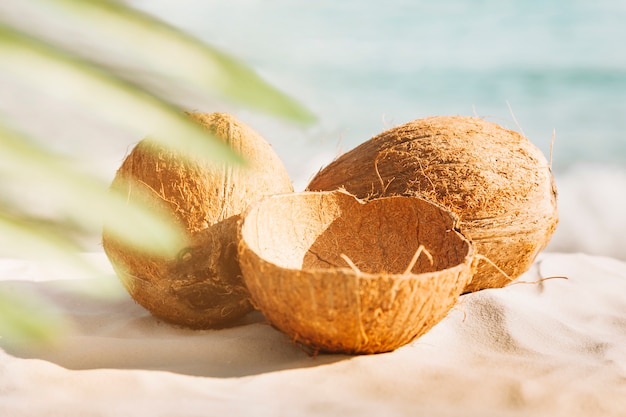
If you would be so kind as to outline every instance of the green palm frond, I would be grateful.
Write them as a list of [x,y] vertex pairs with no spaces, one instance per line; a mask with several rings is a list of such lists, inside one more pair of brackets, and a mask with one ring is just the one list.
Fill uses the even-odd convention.
[[92,35],[108,39],[117,44],[123,44],[127,52],[153,71],[171,78],[176,78],[205,91],[219,94],[223,99],[236,101],[262,111],[290,120],[307,123],[313,122],[314,118],[310,112],[288,96],[266,83],[251,69],[216,49],[209,47],[193,37],[147,15],[128,8],[119,3],[106,0],[49,0],[73,26],[90,28]]
[[[59,103],[85,109],[98,120],[138,134],[151,130],[153,139],[187,153],[226,163],[240,163],[239,157],[221,142],[188,118],[173,97],[172,89],[192,91],[197,95],[225,100],[290,121],[307,124],[313,121],[312,114],[288,96],[262,80],[254,71],[230,56],[151,16],[112,0],[32,0],[0,5],[0,80],[17,80],[19,85],[28,86],[24,94],[41,93],[57,99]],[[105,217],[108,226],[117,237],[150,253],[168,254],[180,247],[182,234],[156,210],[129,204],[123,197],[109,192],[108,185],[103,179],[86,169],[79,155],[63,154],[53,151],[54,138],[42,133],[34,134],[0,112],[0,255],[35,258],[53,258],[89,268],[78,254],[82,248],[81,236],[98,234]],[[21,327],[14,319],[20,315],[16,303],[0,292],[0,332],[9,323],[15,332],[22,328],[27,336],[46,334],[47,325],[37,328],[38,320],[26,320]]]
[[[153,204],[147,209],[128,201],[121,195],[106,191],[109,185],[94,175],[82,170],[67,157],[59,155],[38,146],[23,135],[0,125],[0,147],[3,151],[4,162],[0,167],[0,178],[16,188],[26,191],[46,207],[44,216],[17,201],[4,201],[4,219],[0,216],[0,231],[4,232],[0,238],[0,243],[7,251],[8,246],[15,254],[24,253],[37,254],[41,257],[72,256],[66,249],[79,246],[71,242],[71,231],[90,234],[99,233],[101,222],[105,219],[110,233],[119,239],[140,247],[146,253],[163,254],[184,244],[182,231],[168,221],[166,213],[159,213]],[[8,235],[12,237],[12,242],[4,242]]]

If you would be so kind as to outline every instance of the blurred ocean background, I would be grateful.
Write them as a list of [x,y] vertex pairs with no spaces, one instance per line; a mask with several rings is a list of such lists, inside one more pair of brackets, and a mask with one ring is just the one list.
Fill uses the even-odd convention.
[[[626,0],[395,0],[379,1],[357,0],[301,2],[292,0],[124,0],[129,4],[156,16],[243,61],[273,85],[292,96],[318,116],[315,125],[304,128],[187,91],[179,94],[178,101],[187,110],[230,112],[265,136],[285,163],[297,190],[302,190],[317,171],[340,154],[395,125],[431,115],[477,115],[524,134],[551,159],[559,193],[560,224],[548,250],[598,254],[626,259],[626,46]],[[141,139],[96,121],[87,109],[69,106],[60,109],[58,99],[35,91],[29,95],[29,85],[0,81],[0,110],[27,129],[43,132],[55,148],[88,157],[91,164],[110,180],[133,144]],[[150,67],[136,75],[150,79]]]
[[[440,0],[336,1],[250,0],[206,1],[133,0],[129,3],[186,30],[205,41],[248,63],[270,82],[308,106],[318,117],[318,124],[306,130],[228,108],[261,133],[270,142],[286,164],[297,190],[302,190],[317,170],[338,155],[388,128],[423,116],[448,114],[477,115],[514,130],[521,131],[551,159],[559,193],[560,225],[548,250],[592,253],[626,259],[626,46],[626,1],[616,0]],[[204,111],[222,110],[218,108],[197,108]]]

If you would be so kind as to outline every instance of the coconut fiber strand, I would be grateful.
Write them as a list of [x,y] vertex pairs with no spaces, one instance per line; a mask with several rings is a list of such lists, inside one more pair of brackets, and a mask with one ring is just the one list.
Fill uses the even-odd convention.
[[128,247],[117,241],[104,230],[103,243],[106,252],[126,288],[136,301],[156,316],[173,323],[194,328],[204,328],[217,326],[242,316],[252,309],[237,260],[236,228],[239,215],[251,203],[267,195],[293,191],[291,182],[283,165],[268,143],[254,131],[227,114],[190,114],[190,117],[226,143],[246,161],[246,166],[232,166],[185,157],[148,139],[141,141],[126,158],[117,173],[111,188],[132,200],[148,194],[171,215],[171,221],[178,222],[187,232],[189,244],[170,258],[150,256]]
[[[372,353],[390,351],[410,342],[427,331],[447,314],[472,276],[473,248],[469,241],[457,232],[456,216],[441,206],[420,198],[410,197],[393,197],[374,200],[366,203],[343,191],[282,194],[270,197],[255,205],[247,212],[242,222],[239,248],[241,269],[255,304],[272,324],[298,342],[316,351],[355,353]],[[422,251],[412,267],[414,255]]]
[[386,131],[341,156],[319,172],[308,185],[307,190],[331,190],[343,188],[360,198],[369,199],[397,195],[426,197],[448,208],[458,215],[460,222],[460,231],[474,243],[477,252],[495,264],[498,268],[483,260],[466,291],[503,286],[526,271],[539,253],[547,244],[556,227],[558,219],[555,187],[550,167],[543,154],[522,135],[479,118],[469,117],[438,116],[413,121]]

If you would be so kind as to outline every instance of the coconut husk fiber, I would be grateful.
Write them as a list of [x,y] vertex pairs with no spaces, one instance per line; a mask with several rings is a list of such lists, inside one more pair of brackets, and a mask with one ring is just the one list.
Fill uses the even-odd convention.
[[393,197],[377,199],[366,203],[343,191],[294,193],[272,196],[253,206],[244,216],[240,230],[239,255],[245,282],[252,295],[254,304],[274,326],[313,351],[340,352],[353,354],[374,353],[390,351],[410,342],[426,332],[448,313],[472,276],[473,248],[469,241],[457,231],[457,217],[440,205],[416,197]]
[[136,301],[157,317],[172,323],[193,328],[206,328],[220,326],[237,319],[252,310],[247,289],[243,283],[237,257],[237,224],[240,214],[252,203],[267,195],[294,191],[285,168],[268,143],[257,133],[228,114],[218,113],[207,114],[191,113],[190,117],[226,143],[246,161],[246,166],[226,165],[183,156],[148,139],[142,140],[125,159],[111,185],[113,191],[122,193],[130,200],[139,200],[152,195],[152,204],[163,206],[173,222],[178,222],[186,232],[188,244],[171,257],[156,257],[124,245],[108,233],[105,225],[103,236],[103,246],[123,284]]
[[453,211],[460,218],[460,231],[475,244],[477,253],[488,259],[480,263],[477,273],[465,291],[502,287],[526,271],[539,253],[546,246],[558,223],[556,191],[551,169],[543,154],[526,137],[480,118],[456,116],[437,116],[413,121],[386,131],[342,155],[318,173],[308,185],[307,190],[331,190],[343,188],[360,198],[369,199],[395,195],[422,196],[439,203]]

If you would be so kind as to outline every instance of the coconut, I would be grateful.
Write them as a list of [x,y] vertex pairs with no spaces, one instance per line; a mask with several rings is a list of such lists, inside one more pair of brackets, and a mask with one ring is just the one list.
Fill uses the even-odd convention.
[[189,116],[226,143],[246,161],[245,167],[220,164],[182,155],[149,139],[142,140],[124,160],[113,181],[111,188],[128,196],[129,200],[141,200],[146,193],[152,194],[171,216],[186,232],[186,240],[190,243],[173,256],[153,256],[132,248],[117,240],[104,229],[103,246],[123,284],[135,300],[157,317],[172,323],[193,328],[206,328],[219,326],[242,316],[252,310],[247,289],[243,283],[237,257],[237,224],[240,214],[253,202],[267,195],[294,191],[285,168],[268,143],[257,133],[228,114],[206,114],[196,113]]
[[480,118],[438,116],[413,121],[386,131],[344,154],[320,171],[309,183],[307,190],[333,190],[342,187],[359,197],[369,199],[393,195],[422,196],[444,205],[459,216],[461,232],[475,243],[476,250],[484,259],[466,291],[502,287],[526,271],[539,253],[547,244],[557,225],[556,189],[550,167],[543,154],[526,137]]
[[343,191],[291,193],[269,197],[251,207],[244,216],[240,229],[239,256],[245,282],[251,293],[254,304],[274,326],[289,335],[293,341],[317,351],[357,354],[390,351],[410,342],[429,330],[448,313],[472,276],[473,248],[469,241],[457,231],[457,217],[442,206],[417,197],[390,197],[364,202]]

